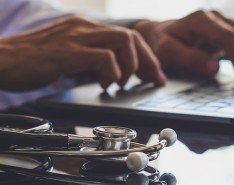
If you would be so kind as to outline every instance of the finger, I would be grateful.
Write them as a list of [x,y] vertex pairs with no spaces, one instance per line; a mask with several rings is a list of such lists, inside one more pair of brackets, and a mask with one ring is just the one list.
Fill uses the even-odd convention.
[[137,55],[133,37],[132,33],[128,31],[121,29],[109,29],[105,28],[104,30],[103,28],[84,34],[81,36],[76,37],[77,42],[84,45],[91,47],[95,47],[113,50],[116,56],[119,66],[121,70],[121,77],[118,83],[122,86],[126,83],[129,77],[134,73],[135,73],[138,67],[138,57]]
[[188,24],[188,30],[189,28],[192,35],[192,36],[195,35],[211,43],[214,43],[220,50],[224,50],[228,58],[234,61],[234,54],[233,50],[234,46],[234,30],[233,26],[224,21],[210,12],[198,11],[185,18],[184,20],[186,20]]
[[184,44],[178,40],[171,36],[164,34],[164,36],[163,34],[158,42],[161,43],[155,52],[164,66],[171,68],[177,67],[181,67],[186,70],[196,73],[208,76],[211,76],[217,73],[218,69],[219,69],[218,58],[215,58],[215,56],[196,47],[191,47]]
[[139,60],[139,67],[137,73],[138,76],[145,82],[154,82],[155,84],[160,86],[165,84],[166,78],[160,66],[160,64],[159,62],[150,48],[139,34],[135,32],[134,35],[134,39],[136,47]]
[[98,74],[99,78],[100,85],[105,89],[111,84],[114,82],[118,82],[121,76],[121,71],[118,65],[114,54],[111,50],[105,49],[87,48],[83,48],[82,51],[79,47],[80,50],[76,51],[74,56],[70,56],[73,58],[70,62],[71,64],[72,65],[68,66],[67,71],[71,71],[71,69],[73,69],[72,73],[82,72],[87,71],[92,71]]

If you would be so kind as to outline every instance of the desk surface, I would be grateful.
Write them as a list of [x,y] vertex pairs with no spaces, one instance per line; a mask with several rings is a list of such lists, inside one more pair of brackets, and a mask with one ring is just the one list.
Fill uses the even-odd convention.
[[[179,131],[178,134],[179,139],[176,144],[161,151],[159,158],[155,161],[150,162],[150,165],[158,169],[161,174],[169,172],[175,175],[178,185],[227,185],[234,185],[234,137],[229,135],[207,134],[192,133]],[[79,170],[84,161],[79,159],[62,159],[56,158],[54,161],[54,166],[56,170],[62,171],[70,174],[79,176]],[[152,144],[157,141],[157,132],[152,131],[150,128],[141,128],[137,128],[138,134],[137,140],[143,143]],[[18,179],[16,183],[11,184],[39,184],[43,185],[52,184],[60,184],[67,185],[73,183],[65,183],[50,181],[43,181],[35,180],[21,183]],[[10,176],[11,181],[15,176]],[[3,181],[1,177],[0,183],[1,185]],[[78,127],[78,131],[82,128]],[[0,173],[3,178],[5,176]]]

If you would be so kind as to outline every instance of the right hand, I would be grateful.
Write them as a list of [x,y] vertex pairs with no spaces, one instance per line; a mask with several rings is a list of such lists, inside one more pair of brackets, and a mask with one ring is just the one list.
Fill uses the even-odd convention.
[[219,66],[219,59],[222,57],[229,59],[234,63],[234,21],[225,17],[216,11],[202,11],[200,10],[178,20],[171,20],[163,22],[158,22],[143,20],[145,21],[140,21],[134,25],[134,29],[138,31],[149,45],[159,59],[163,68],[175,69],[179,69],[182,71],[188,71],[193,74],[199,74],[205,76],[213,76],[218,72]]
[[138,33],[128,29],[107,25],[100,24],[93,22],[74,16],[72,16],[44,28],[15,36],[0,39],[0,88],[19,91],[22,90],[30,90],[44,86],[63,76],[77,74],[81,72],[93,72],[98,74],[101,86],[105,89],[114,82],[117,82],[120,86],[124,86],[130,76],[135,73],[145,82],[153,82],[157,85],[163,85],[166,79],[158,61],[149,47]]

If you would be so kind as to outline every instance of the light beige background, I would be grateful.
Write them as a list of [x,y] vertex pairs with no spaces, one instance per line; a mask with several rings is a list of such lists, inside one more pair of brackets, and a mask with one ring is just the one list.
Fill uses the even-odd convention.
[[149,18],[153,19],[162,20],[176,18],[180,18],[190,13],[199,9],[206,9],[210,10],[212,9],[216,9],[222,12],[223,14],[234,18],[234,0],[53,0],[59,2],[60,2],[66,7],[84,9],[82,10],[96,12],[107,15],[114,18]]
[[106,4],[107,6],[106,0],[56,0],[59,2],[70,8],[80,7],[78,8],[91,11],[101,12],[99,13],[105,13],[106,11]]

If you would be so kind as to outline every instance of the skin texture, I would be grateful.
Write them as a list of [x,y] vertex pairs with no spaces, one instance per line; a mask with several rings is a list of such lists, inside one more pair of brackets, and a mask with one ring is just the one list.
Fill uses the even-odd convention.
[[153,82],[159,86],[165,83],[166,78],[161,69],[159,62],[150,48],[146,43],[139,33],[133,30],[107,25],[101,24],[84,19],[80,17],[72,16],[64,19],[40,29],[14,36],[0,39],[0,88],[12,91],[24,91],[42,87],[58,79],[68,75],[75,75],[82,72],[92,72],[97,75],[101,86],[105,89],[114,82],[117,82],[120,86],[124,86],[131,74],[136,74],[145,82]]
[[197,74],[207,76],[212,76],[216,74],[219,68],[218,60],[223,57],[234,61],[234,24],[232,20],[226,18],[219,13],[214,11],[210,12],[198,11],[178,20],[172,20],[160,23],[144,20],[136,23],[133,28],[139,32],[152,49],[153,51],[160,61],[164,69],[178,69],[191,72],[191,74]]

